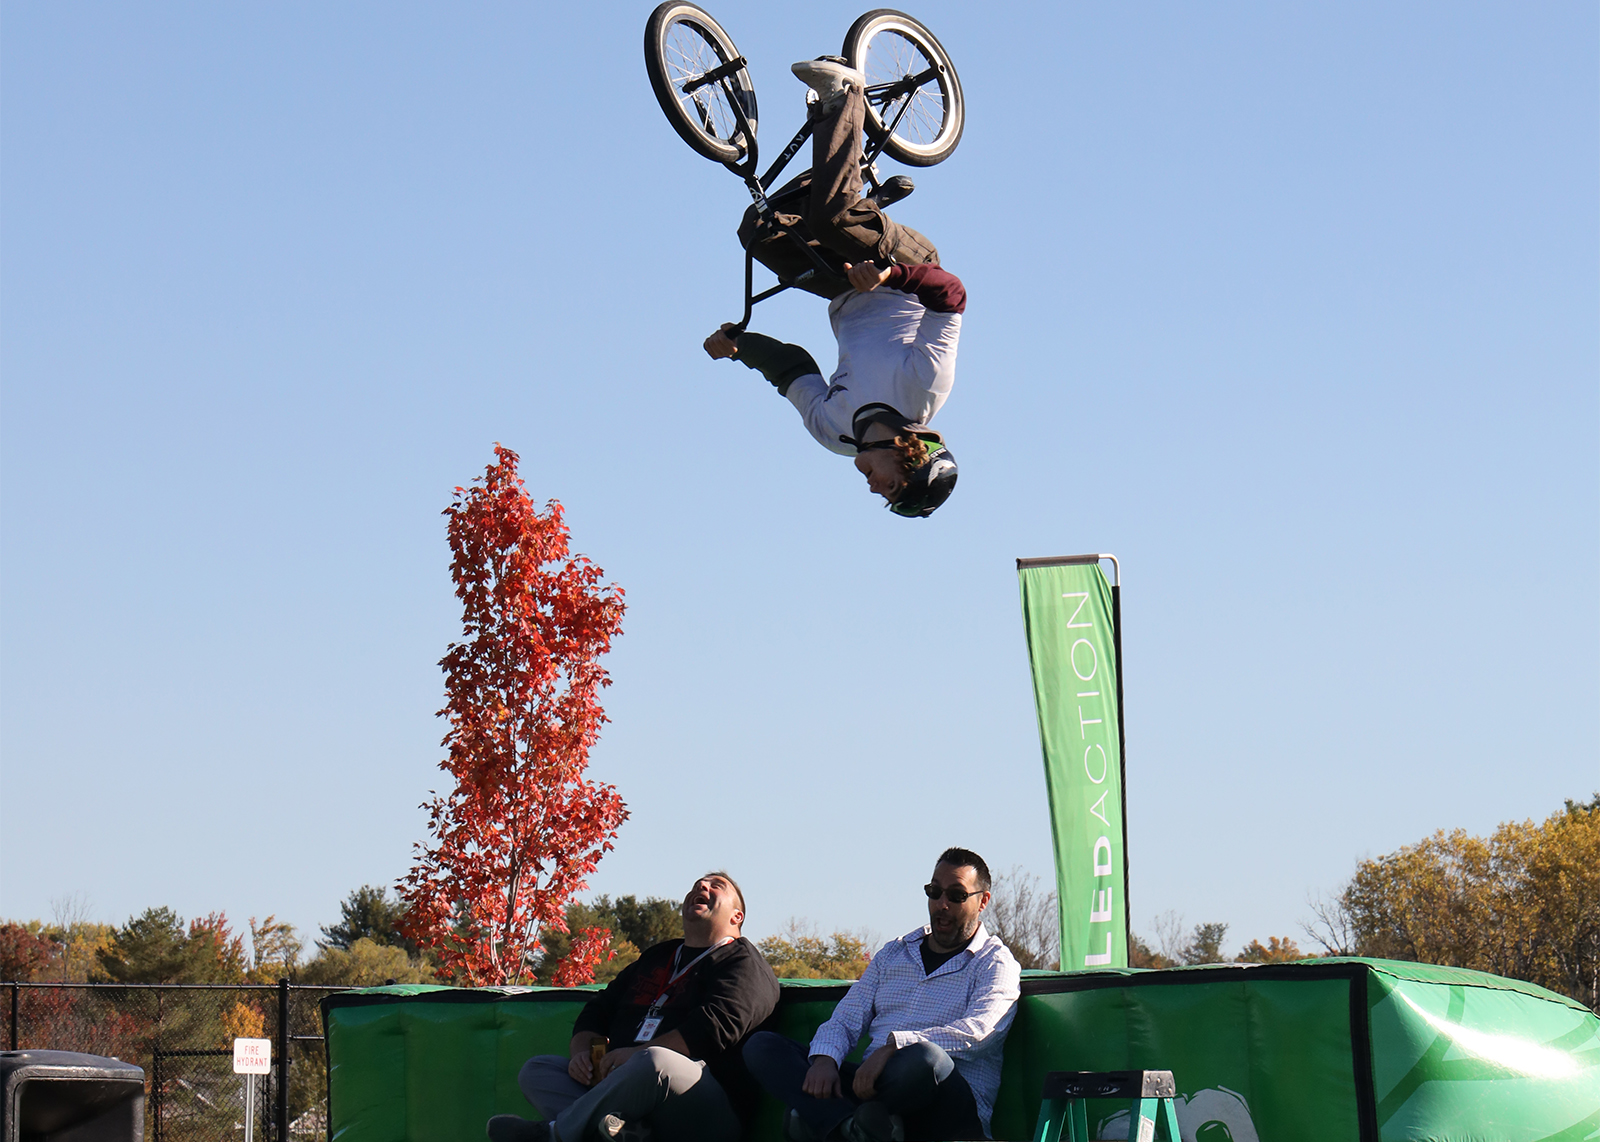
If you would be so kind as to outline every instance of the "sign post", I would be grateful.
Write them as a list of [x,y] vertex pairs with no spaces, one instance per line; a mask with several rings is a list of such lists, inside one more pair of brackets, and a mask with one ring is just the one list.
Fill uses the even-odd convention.
[[257,1074],[271,1074],[271,1040],[263,1038],[235,1038],[233,1042],[233,1068],[235,1073],[246,1075],[245,1124],[245,1142],[253,1142],[253,1132],[255,1116],[255,1098],[256,1078]]

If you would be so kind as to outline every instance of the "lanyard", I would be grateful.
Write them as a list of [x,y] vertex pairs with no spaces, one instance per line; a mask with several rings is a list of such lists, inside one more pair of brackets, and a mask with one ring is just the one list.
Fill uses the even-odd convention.
[[662,992],[650,1007],[650,1014],[653,1015],[659,1011],[667,997],[672,985],[702,959],[713,951],[725,944],[733,942],[733,937],[724,937],[700,953],[687,964],[677,967],[684,945],[680,945],[674,956],[674,971],[665,985]]
[[687,964],[679,967],[678,963],[684,946],[680,944],[674,955],[674,969],[662,992],[648,1009],[636,1032],[635,1044],[644,1044],[653,1040],[663,1021],[663,1005],[667,999],[672,985],[702,959],[717,948],[732,941],[733,937],[728,937],[705,949]]

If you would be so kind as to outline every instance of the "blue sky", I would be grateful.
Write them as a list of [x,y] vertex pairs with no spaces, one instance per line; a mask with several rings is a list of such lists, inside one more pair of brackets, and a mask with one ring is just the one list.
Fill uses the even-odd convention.
[[[1013,559],[1106,550],[1123,560],[1132,917],[1142,933],[1162,911],[1230,923],[1229,944],[1298,932],[1308,894],[1337,888],[1358,860],[1447,829],[1544,815],[1600,786],[1600,387],[1597,382],[1597,14],[1593,5],[919,5],[959,66],[970,109],[963,144],[895,214],[932,237],[970,292],[955,393],[937,420],[963,464],[959,493],[929,522],[892,519],[752,372],[704,359],[700,339],[740,307],[739,182],[683,145],[654,104],[639,53],[648,5],[59,5],[17,1],[0,10],[0,798],[0,916],[39,917],[73,893],[110,923],[154,905],[329,924],[349,889],[402,876],[439,778],[440,655],[458,628],[440,512],[502,442],[520,452],[532,495],[564,503],[576,542],[628,593],[594,774],[616,784],[633,811],[593,890],[676,895],[705,867],[727,865],[745,884],[757,937],[794,918],[891,935],[916,925],[931,857],[952,842],[1048,876],[1049,835]],[[802,91],[786,65],[836,48],[859,8],[822,0],[790,10],[733,2],[713,9],[751,61],[769,150],[799,125]],[[822,303],[786,295],[761,306],[754,327],[833,356]]]

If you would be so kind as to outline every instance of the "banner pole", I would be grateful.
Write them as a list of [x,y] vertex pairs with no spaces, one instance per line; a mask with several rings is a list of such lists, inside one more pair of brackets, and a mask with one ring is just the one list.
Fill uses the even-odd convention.
[[1128,792],[1126,777],[1125,721],[1124,706],[1124,664],[1122,640],[1120,566],[1113,560],[1116,569],[1112,590],[1113,618],[1113,638],[1116,660],[1116,690],[1122,821],[1122,835],[1124,870],[1124,905],[1127,947],[1131,950],[1134,945],[1131,925],[1130,872],[1128,816],[1127,812]]

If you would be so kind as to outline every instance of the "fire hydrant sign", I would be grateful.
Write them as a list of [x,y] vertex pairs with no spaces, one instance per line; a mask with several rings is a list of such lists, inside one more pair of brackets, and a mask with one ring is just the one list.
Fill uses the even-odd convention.
[[271,1040],[264,1038],[234,1038],[233,1043],[233,1069],[236,1074],[269,1074],[271,1069]]

